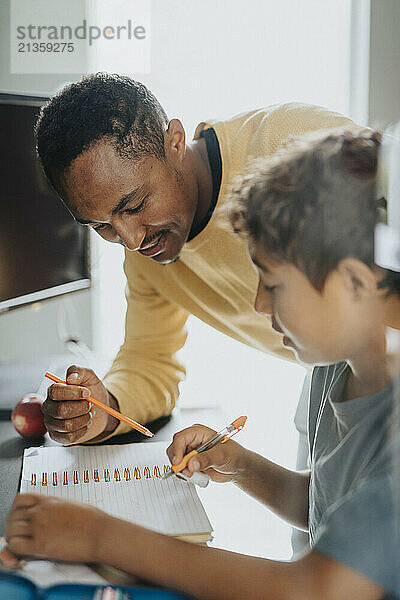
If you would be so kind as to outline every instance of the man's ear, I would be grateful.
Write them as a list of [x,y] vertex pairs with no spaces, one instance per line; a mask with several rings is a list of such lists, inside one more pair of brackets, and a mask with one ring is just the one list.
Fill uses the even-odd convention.
[[367,295],[376,294],[377,290],[377,281],[373,270],[360,260],[352,257],[348,257],[341,260],[337,266],[337,271],[350,295],[351,293],[355,300],[363,298]]
[[179,167],[182,162],[185,155],[186,148],[185,131],[181,122],[177,119],[172,119],[169,123],[167,129],[164,134],[164,148],[166,157],[168,162],[171,161],[174,167]]

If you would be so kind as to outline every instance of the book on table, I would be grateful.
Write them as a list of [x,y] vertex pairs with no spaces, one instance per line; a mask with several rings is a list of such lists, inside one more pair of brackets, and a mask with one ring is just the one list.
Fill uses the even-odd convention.
[[34,447],[25,450],[20,491],[58,497],[75,502],[81,502],[93,505],[118,518],[133,522],[158,532],[196,543],[203,543],[211,539],[212,527],[194,485],[175,477],[162,479],[162,475],[169,469],[165,442],[152,442],[121,445],[51,447]]

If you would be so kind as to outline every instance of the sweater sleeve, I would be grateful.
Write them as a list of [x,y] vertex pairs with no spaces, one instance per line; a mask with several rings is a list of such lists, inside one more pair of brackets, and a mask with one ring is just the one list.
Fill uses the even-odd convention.
[[[124,269],[127,279],[127,309],[125,327],[125,339],[110,369],[103,380],[104,385],[117,400],[122,413],[142,423],[146,423],[162,416],[170,414],[178,396],[178,385],[185,375],[185,370],[176,357],[176,353],[184,345],[187,336],[186,325],[188,313],[180,307],[159,294],[140,270],[134,256],[125,257]],[[111,435],[116,435],[130,431],[130,427],[121,422]]]
[[340,128],[360,131],[365,129],[357,125],[350,119],[339,113],[331,111],[323,107],[299,103],[288,103],[284,104],[278,104],[239,115],[227,121],[215,122],[211,120],[200,124],[196,130],[195,139],[200,135],[201,131],[211,125],[216,131],[222,154],[223,169],[225,169],[225,181],[232,181],[240,174],[246,171],[249,165],[253,160],[273,155],[279,148],[285,145],[294,138],[316,131]]

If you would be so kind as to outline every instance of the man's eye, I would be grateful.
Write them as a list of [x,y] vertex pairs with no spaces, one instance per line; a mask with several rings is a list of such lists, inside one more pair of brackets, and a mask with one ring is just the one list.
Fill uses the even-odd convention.
[[275,290],[277,286],[270,286],[264,285],[264,288],[267,292],[271,293]]
[[138,205],[133,208],[126,208],[124,211],[125,213],[130,214],[134,214],[138,213],[143,209],[145,204],[148,197],[148,194]]
[[94,231],[98,232],[107,228],[109,225],[105,223],[104,223],[92,227]]

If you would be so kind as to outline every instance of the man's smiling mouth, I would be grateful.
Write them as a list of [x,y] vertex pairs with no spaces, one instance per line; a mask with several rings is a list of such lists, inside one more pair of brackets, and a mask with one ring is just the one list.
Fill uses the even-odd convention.
[[160,253],[164,250],[165,246],[165,242],[166,232],[162,232],[157,238],[150,243],[142,247],[138,250],[142,255],[152,257]]
[[146,250],[150,249],[157,245],[160,240],[160,239],[163,234],[161,233],[151,242],[144,246],[139,248],[139,251]]

